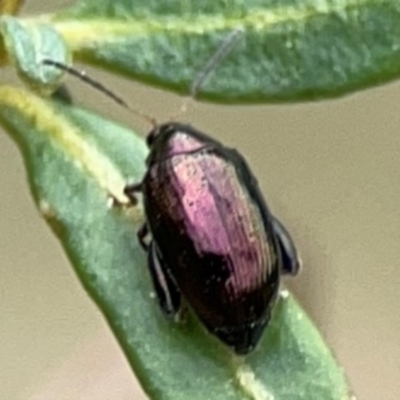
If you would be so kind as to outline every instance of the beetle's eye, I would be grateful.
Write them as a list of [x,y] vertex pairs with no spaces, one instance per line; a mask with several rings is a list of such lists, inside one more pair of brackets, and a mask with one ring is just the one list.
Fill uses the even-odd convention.
[[146,139],[147,146],[150,147],[152,146],[157,136],[168,134],[175,132],[175,126],[171,124],[165,124],[154,129],[149,133]]
[[151,131],[147,136],[146,141],[147,145],[149,148],[152,147],[153,144],[156,137],[162,133],[162,129],[159,127],[157,127]]
[[157,134],[156,130],[152,130],[147,136],[146,139],[146,143],[149,148],[151,147],[154,141],[154,139]]

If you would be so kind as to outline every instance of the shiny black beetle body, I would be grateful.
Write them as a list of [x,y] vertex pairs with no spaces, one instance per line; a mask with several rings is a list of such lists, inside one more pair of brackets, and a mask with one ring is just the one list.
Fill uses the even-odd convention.
[[[244,159],[237,151],[225,147],[219,142],[187,125],[176,123],[168,123],[156,127],[149,135],[147,141],[151,152],[147,160],[148,171],[140,185],[126,186],[125,193],[133,200],[136,192],[143,192],[146,222],[138,234],[144,248],[148,251],[149,265],[154,285],[161,307],[166,314],[173,315],[179,310],[181,294],[185,297],[194,311],[209,331],[239,354],[246,354],[254,348],[270,318],[272,308],[278,295],[281,273],[296,274],[300,266],[293,242],[283,226],[269,211],[253,175]],[[149,245],[144,238],[150,233],[152,238]]]

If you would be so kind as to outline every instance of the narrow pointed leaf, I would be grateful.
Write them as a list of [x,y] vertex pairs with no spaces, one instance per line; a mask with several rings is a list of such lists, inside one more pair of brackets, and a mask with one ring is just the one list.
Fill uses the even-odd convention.
[[237,358],[205,330],[190,312],[180,324],[166,320],[160,312],[152,290],[144,253],[138,245],[136,232],[144,219],[141,206],[125,209],[111,207],[108,199],[110,194],[121,202],[125,200],[122,190],[126,182],[139,181],[144,174],[144,161],[147,151],[143,140],[127,129],[74,106],[43,100],[27,92],[7,87],[0,87],[0,120],[18,144],[24,156],[32,192],[40,211],[60,239],[84,286],[101,309],[115,333],[144,389],[152,399],[181,400],[251,399],[257,400],[345,400],[349,398],[348,389],[344,375],[314,327],[294,300],[287,294],[280,298],[272,320],[258,348],[244,360]]
[[202,86],[199,94],[201,98],[225,102],[254,102],[297,101],[336,96],[397,78],[400,73],[400,0],[387,0],[378,2],[347,0],[340,1],[296,0],[273,1],[251,0],[206,0],[199,2],[187,2],[179,0],[103,0],[80,0],[69,10],[53,17],[54,24],[79,59],[100,65],[140,80],[187,94],[190,84],[229,32],[240,27],[245,31],[244,36],[217,68],[214,75]]
[[20,76],[29,84],[44,91],[46,87],[51,90],[58,86],[63,75],[61,71],[57,69],[48,67],[43,64],[43,58],[49,58],[64,63],[68,63],[69,52],[63,39],[59,33],[49,24],[45,23],[31,23],[9,16],[4,16],[0,18],[0,29],[5,46],[9,56],[16,65]]

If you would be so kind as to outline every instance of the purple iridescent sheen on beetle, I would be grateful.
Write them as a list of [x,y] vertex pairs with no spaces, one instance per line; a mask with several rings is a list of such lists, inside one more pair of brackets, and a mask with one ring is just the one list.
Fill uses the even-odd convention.
[[[158,126],[149,133],[147,140],[150,152],[147,162],[148,169],[142,183],[125,187],[125,193],[134,201],[136,192],[143,192],[146,222],[139,233],[139,240],[148,253],[150,271],[160,305],[167,315],[174,315],[179,311],[182,294],[207,329],[238,354],[246,354],[254,349],[270,319],[272,309],[278,294],[281,273],[294,275],[299,271],[300,263],[293,242],[284,227],[270,212],[259,189],[257,182],[244,159],[236,150],[225,147],[219,142],[187,125],[176,123],[168,123]],[[146,238],[150,233],[152,238],[149,244]]]

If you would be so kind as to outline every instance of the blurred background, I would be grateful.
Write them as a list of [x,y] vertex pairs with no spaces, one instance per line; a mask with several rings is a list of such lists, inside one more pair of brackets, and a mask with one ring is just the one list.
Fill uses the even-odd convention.
[[[400,83],[393,83],[336,100],[298,105],[233,107],[197,103],[191,106],[183,119],[243,152],[259,180],[271,208],[292,232],[304,262],[303,274],[287,283],[317,324],[346,371],[358,400],[396,400],[400,399],[400,149]],[[59,244],[37,212],[29,193],[21,155],[12,141],[1,130],[0,138],[0,302],[0,398],[7,400],[101,400],[105,399],[138,400],[146,398],[133,376],[119,347],[100,313],[80,285]],[[177,112],[182,102],[178,96],[116,78],[98,71],[91,71],[92,75],[104,82],[132,104],[164,121]],[[145,135],[149,127],[83,84],[69,80],[69,86],[77,103],[124,123]],[[24,10],[25,14],[45,12],[67,5],[66,1],[44,1],[28,3]]]

